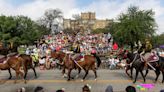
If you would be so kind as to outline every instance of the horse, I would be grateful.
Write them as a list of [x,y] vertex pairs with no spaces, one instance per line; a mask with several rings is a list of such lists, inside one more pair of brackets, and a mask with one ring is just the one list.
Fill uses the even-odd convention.
[[[155,69],[158,69],[159,72],[158,72],[155,70],[156,76],[157,76],[155,80],[155,83],[157,81],[160,74],[160,70],[162,72],[163,80],[162,78],[162,83],[164,83],[164,57],[161,57],[157,52],[157,55],[159,59],[155,64],[154,62],[152,66],[156,68]],[[149,71],[149,69],[153,69],[151,68],[147,69],[146,72],[145,77],[146,77]],[[156,74],[156,72],[157,72],[157,73]]]
[[[134,83],[135,83],[138,76],[139,71],[140,72],[144,80],[144,83],[146,81],[145,77],[147,76],[148,70],[148,69],[152,69],[151,65],[152,66],[156,69],[154,70],[156,75],[155,82],[157,81],[160,74],[160,70],[162,72],[163,76],[162,84],[164,81],[164,63],[161,58],[161,57],[159,57],[160,59],[156,62],[149,62],[150,66],[148,66],[148,68],[146,70],[146,74],[144,75],[142,71],[144,70],[145,64],[147,62],[143,62],[141,59],[140,55],[137,53],[133,54],[135,53],[126,52],[125,57],[126,57],[130,60],[127,61],[127,65],[126,70],[127,75],[131,77],[132,79],[133,77],[132,78],[133,72],[133,68],[135,68],[136,72],[135,78],[133,82]],[[131,70],[131,76],[127,71],[129,70]],[[160,64],[162,65],[159,65]]]
[[12,77],[11,71],[9,65],[8,67],[7,63],[5,63],[9,58],[10,57],[16,56],[18,54],[16,53],[11,53],[6,56],[4,55],[1,56],[0,61],[0,70],[8,70],[8,71],[10,75],[8,79],[11,79]]
[[7,63],[2,63],[8,58],[4,56],[0,59],[0,70],[8,70],[8,71],[10,75],[8,79],[11,79],[12,77],[11,71],[10,68]]
[[64,56],[65,58],[65,53],[60,51],[56,52],[58,51],[52,51],[51,54],[51,58],[57,59],[61,62],[55,63],[60,66],[60,68],[64,65],[60,63],[64,62],[63,61]]
[[[32,63],[32,58],[28,55],[24,54],[20,54],[22,55],[8,57],[8,58],[5,63],[1,64],[0,65],[0,69],[5,70],[9,70],[10,77],[9,78],[10,80],[12,76],[10,70],[11,67],[14,71],[15,69],[16,74],[16,78],[18,79],[18,76],[21,75],[21,76],[24,80],[25,84],[26,82],[26,76],[29,68],[32,68],[34,72],[35,76],[36,77],[37,77],[35,69]],[[23,78],[23,74],[20,70],[22,66],[25,74]],[[17,80],[15,80],[15,84],[16,82]]]
[[24,54],[21,54],[17,56],[20,57],[23,59],[23,67],[25,67],[24,70],[25,74],[24,77],[26,80],[26,76],[28,72],[28,69],[32,68],[32,69],[34,73],[36,79],[37,77],[37,76],[35,68],[33,64],[32,57],[29,55]]
[[100,66],[101,62],[101,61],[98,56],[94,55],[96,54],[90,55],[85,55],[84,57],[84,61],[79,61],[81,62],[76,61],[72,58],[70,54],[68,54],[61,52],[53,52],[52,55],[53,58],[58,59],[56,58],[61,58],[62,56],[63,66],[63,73],[62,71],[63,75],[65,73],[65,69],[68,69],[68,80],[67,78],[68,82],[72,77],[69,75],[71,75],[71,71],[74,69],[78,69],[78,76],[83,68],[84,72],[85,70],[85,77],[84,75],[83,80],[85,79],[88,74],[88,73],[90,69],[93,70],[93,71],[95,75],[95,80],[97,77],[96,67],[95,64],[96,60],[98,61],[97,66],[98,67]]

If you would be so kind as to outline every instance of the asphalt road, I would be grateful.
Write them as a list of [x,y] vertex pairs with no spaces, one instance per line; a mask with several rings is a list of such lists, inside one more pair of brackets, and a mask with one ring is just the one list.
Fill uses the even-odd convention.
[[[84,71],[82,71],[79,77],[79,78],[69,81],[66,80],[66,78],[62,78],[61,70],[56,69],[54,70],[42,70],[36,69],[38,77],[39,78],[35,79],[34,74],[32,70],[29,70],[29,72],[27,76],[28,82],[27,80],[27,84],[24,84],[22,80],[19,80],[17,84],[14,84],[15,74],[16,73],[12,70],[13,79],[9,80],[6,79],[10,76],[9,75],[7,71],[1,71],[0,74],[0,92],[16,92],[17,89],[23,87],[25,87],[27,91],[28,92],[33,92],[34,88],[38,86],[40,86],[44,87],[45,91],[48,92],[55,92],[57,89],[64,88],[66,92],[82,92],[82,86],[85,84],[89,84],[91,87],[91,92],[105,92],[105,90],[108,85],[112,85],[113,87],[114,92],[125,92],[125,88],[130,85],[136,86],[143,83],[142,77],[139,75],[138,80],[136,84],[133,84],[131,79],[124,73],[124,70],[115,70],[101,69],[97,70],[98,74],[98,77],[96,82],[94,79],[94,75],[92,71],[90,71],[85,81],[82,82],[81,80],[84,75]],[[158,92],[163,88],[164,90],[164,84],[161,83],[162,76],[160,75],[158,82],[156,83],[153,82],[155,78],[155,74],[152,70],[148,75],[146,79],[147,79],[146,82],[148,84],[155,84],[155,86],[153,89],[141,92]],[[71,76],[75,76],[77,73],[77,71],[73,71]],[[140,90],[138,89],[137,89],[138,91]]]

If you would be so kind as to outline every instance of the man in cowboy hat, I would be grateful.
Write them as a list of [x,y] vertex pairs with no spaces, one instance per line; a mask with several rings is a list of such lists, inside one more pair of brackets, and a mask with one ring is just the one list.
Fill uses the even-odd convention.
[[144,62],[145,60],[145,68],[147,68],[148,60],[151,55],[152,46],[150,42],[150,40],[146,39],[145,40],[145,47],[141,53],[140,54],[143,60]]

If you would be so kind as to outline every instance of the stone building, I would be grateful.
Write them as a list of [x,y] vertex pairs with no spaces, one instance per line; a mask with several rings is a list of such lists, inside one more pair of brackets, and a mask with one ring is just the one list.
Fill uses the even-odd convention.
[[73,29],[74,30],[83,28],[83,30],[91,29],[89,30],[91,30],[99,28],[105,28],[108,24],[112,23],[112,20],[106,19],[105,20],[101,19],[96,19],[96,15],[95,12],[84,12],[86,13],[81,13],[80,17],[81,18],[77,20],[73,19],[63,19],[63,25],[64,29]]

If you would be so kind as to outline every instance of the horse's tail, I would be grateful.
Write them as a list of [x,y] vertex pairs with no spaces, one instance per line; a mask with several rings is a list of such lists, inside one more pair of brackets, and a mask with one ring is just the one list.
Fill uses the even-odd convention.
[[101,61],[99,57],[95,54],[92,55],[96,58],[97,62],[97,67],[100,67]]

